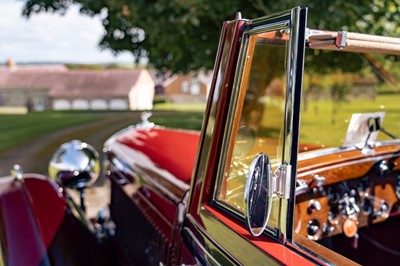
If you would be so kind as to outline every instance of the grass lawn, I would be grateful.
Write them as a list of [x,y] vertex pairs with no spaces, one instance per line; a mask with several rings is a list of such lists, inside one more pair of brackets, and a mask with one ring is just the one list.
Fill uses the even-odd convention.
[[[302,110],[301,115],[300,142],[304,143],[331,146],[340,146],[344,138],[347,131],[348,124],[353,113],[360,113],[385,111],[386,115],[383,123],[383,127],[390,132],[396,135],[400,136],[400,96],[395,94],[384,95],[380,95],[374,100],[353,100],[339,105],[337,115],[333,116],[332,112],[334,103],[330,101],[319,100],[309,102],[307,110]],[[47,134],[85,123],[93,122],[103,118],[105,112],[55,112],[48,111],[28,114],[0,114],[0,152],[4,151],[14,146]],[[186,105],[178,105],[162,104],[157,107],[149,121],[168,127],[200,130],[202,125],[203,113],[205,106],[200,104]],[[133,112],[137,118],[139,116],[138,112]],[[378,138],[382,138],[385,135],[381,133]],[[132,123],[140,122],[133,119]],[[336,122],[331,122],[334,117]],[[118,117],[118,111],[114,113]],[[271,120],[266,117],[265,120]]]
[[176,128],[189,129],[200,130],[201,128],[204,113],[202,112],[184,111],[186,112],[174,111],[155,111],[152,116],[149,120],[154,123],[160,125],[168,127]]
[[[100,120],[104,118],[105,114],[110,113],[115,114],[116,119],[118,116],[118,112],[77,112],[73,111],[69,112],[59,112],[48,111],[26,114],[0,114],[0,153],[15,146],[45,135],[54,132],[69,128],[75,126]],[[190,112],[168,111],[154,111],[150,121],[163,126],[176,128],[193,129],[200,130],[203,117],[203,112]],[[140,122],[140,119],[133,119],[140,116],[138,112],[132,112],[132,124]]]
[[[339,146],[343,143],[351,117],[352,113],[386,112],[382,125],[386,130],[400,137],[400,95],[393,94],[391,95],[378,95],[375,100],[351,100],[345,103],[339,104],[337,107],[338,111],[335,117],[333,114],[333,101],[313,101],[309,102],[308,107],[306,111],[302,110],[301,117],[300,142],[305,143],[332,146]],[[382,133],[379,133],[378,139],[390,139]]]
[[16,145],[49,133],[64,129],[72,126],[95,121],[101,118],[101,116],[71,112],[72,113],[64,112],[40,112],[36,113],[32,113],[24,115],[14,114],[0,114],[0,151],[3,151]]
[[192,112],[204,112],[205,110],[206,104],[204,103],[199,103],[181,104],[163,103],[159,103],[155,105],[154,106],[154,110],[158,111],[167,110],[182,111],[187,112],[185,111]]
[[[386,113],[382,126],[388,131],[400,137],[400,95],[396,94],[383,94],[377,96],[374,100],[370,99],[351,99],[346,102],[338,104],[327,100],[315,100],[309,102],[307,110],[301,109],[300,143],[303,143],[330,146],[341,146],[345,137],[351,117],[353,113],[387,112]],[[203,112],[156,112],[151,119],[153,122],[171,127],[191,129],[200,129],[203,115]],[[272,110],[263,119],[263,124],[271,126],[277,118]],[[187,105],[171,105],[165,104],[163,108],[167,109],[184,110]],[[380,133],[377,139],[391,139],[383,133]],[[336,105],[337,114],[333,115],[333,105]],[[199,108],[200,105],[194,105],[191,109]],[[271,110],[271,105],[268,109]],[[280,118],[281,112],[278,115]]]

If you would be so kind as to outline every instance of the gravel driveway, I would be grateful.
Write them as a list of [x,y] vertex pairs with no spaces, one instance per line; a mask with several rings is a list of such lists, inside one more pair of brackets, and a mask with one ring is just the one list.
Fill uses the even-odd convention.
[[[67,141],[78,139],[91,144],[101,155],[103,144],[108,137],[129,125],[135,124],[140,121],[140,113],[133,112],[121,113],[108,113],[104,115],[104,118],[98,121],[74,127],[69,128],[65,130],[49,134],[19,146],[13,149],[0,154],[0,176],[4,176],[9,175],[14,164],[19,164],[23,169],[24,173],[35,173],[47,175],[48,164],[53,154],[61,144]],[[96,184],[86,190],[86,199],[87,215],[92,218],[96,216],[100,208],[106,208],[108,204],[110,189],[109,182],[101,177]],[[79,196],[77,192],[72,190],[68,190],[70,195],[74,198],[75,202],[79,204]]]
[[107,138],[119,130],[129,125],[137,123],[140,119],[140,113],[132,112],[118,112],[103,114],[104,118],[98,121],[70,128],[43,136],[39,138],[19,146],[13,149],[0,154],[0,176],[9,175],[14,164],[19,164],[23,169],[25,173],[37,173],[47,175],[47,170],[48,164],[53,154],[62,143],[75,139],[78,139],[88,143],[95,147],[97,151],[101,154],[103,144]]

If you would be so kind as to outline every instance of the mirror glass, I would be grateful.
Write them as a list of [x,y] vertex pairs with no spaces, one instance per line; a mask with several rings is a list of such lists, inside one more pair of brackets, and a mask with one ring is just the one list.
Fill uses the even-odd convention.
[[252,235],[257,236],[261,234],[264,230],[268,221],[270,210],[270,206],[269,201],[271,193],[270,189],[271,167],[270,160],[266,154],[261,153],[255,157],[250,167],[245,189],[245,214],[247,227]]

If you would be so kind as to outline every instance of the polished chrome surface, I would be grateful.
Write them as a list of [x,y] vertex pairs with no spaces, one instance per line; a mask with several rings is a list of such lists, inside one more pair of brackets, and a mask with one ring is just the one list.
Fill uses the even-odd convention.
[[[210,245],[208,245],[208,248],[198,239],[196,237],[191,231],[189,228],[185,227],[184,229],[183,227],[183,235],[187,240],[188,243],[189,241],[189,245],[193,250],[195,252],[193,252],[199,263],[200,266],[200,263],[204,265],[221,265],[220,261],[216,259],[214,255],[209,252]],[[224,259],[228,260],[228,259],[224,257]]]
[[142,112],[140,116],[141,118],[141,125],[146,125],[150,126],[150,125],[154,126],[154,123],[151,123],[149,120],[149,118],[154,114],[151,112]]
[[21,166],[17,164],[16,164],[12,167],[14,168],[10,171],[12,176],[17,180],[23,180],[23,170]]
[[[240,91],[244,89],[247,81],[245,74],[246,68],[246,64],[250,64],[253,53],[251,49],[251,39],[258,34],[267,33],[273,31],[279,31],[289,36],[288,40],[281,38],[285,43],[286,53],[286,57],[284,61],[284,65],[287,75],[285,78],[286,89],[284,113],[282,119],[284,119],[282,132],[282,136],[279,141],[283,142],[277,151],[277,158],[272,158],[270,153],[269,155],[271,160],[278,161],[278,165],[287,165],[288,169],[285,172],[290,174],[290,178],[282,179],[281,190],[285,192],[283,198],[277,197],[271,204],[272,211],[268,228],[274,228],[279,229],[283,236],[289,234],[286,223],[288,214],[288,205],[291,198],[292,187],[291,182],[294,185],[296,171],[296,161],[292,161],[294,157],[292,153],[292,142],[298,130],[298,126],[294,126],[298,121],[295,110],[295,105],[298,105],[298,92],[301,87],[300,77],[302,73],[298,73],[296,77],[299,58],[302,58],[303,50],[299,48],[302,43],[298,40],[298,36],[301,35],[300,14],[301,8],[296,8],[291,11],[285,12],[278,16],[268,17],[254,21],[246,27],[242,37],[242,43],[239,55],[237,66],[228,115],[226,120],[228,125],[225,130],[219,166],[218,175],[223,176],[228,157],[231,139],[235,136],[232,133],[232,125],[240,110],[241,106],[238,106]],[[217,200],[224,183],[220,181],[217,185],[217,189],[214,192],[214,197],[220,205],[243,217],[244,213],[231,205],[226,206],[223,201]],[[291,171],[291,167],[295,168]]]
[[255,157],[250,167],[247,179],[244,196],[245,198],[245,212],[246,224],[251,234],[255,236],[261,235],[265,228],[268,222],[271,204],[270,205],[271,188],[271,181],[272,175],[271,164],[267,155],[262,153]]
[[[298,156],[298,160],[300,161],[313,159],[319,157],[342,153],[356,150],[360,149],[355,146],[351,146],[353,147],[339,147],[327,148],[309,151],[300,153]],[[386,140],[378,141],[373,144],[373,147],[381,147],[393,145],[400,145],[400,140],[396,139],[397,140]]]
[[[264,22],[272,19],[281,20],[281,21],[286,19],[288,16],[289,13],[290,15],[291,10],[286,10],[279,13],[275,13],[272,15],[268,15],[254,19],[251,21],[253,25],[260,24],[264,23]],[[288,22],[290,22],[289,20]]]
[[53,156],[50,162],[48,171],[50,177],[66,187],[78,189],[82,189],[94,183],[99,176],[100,172],[99,154],[93,147],[86,143],[76,140],[74,140],[69,142],[62,144]]
[[[191,228],[193,235],[197,238],[196,242],[200,243],[223,265],[283,265],[275,260],[272,255],[264,252],[247,238],[243,237],[225,224],[212,214],[205,208],[201,208],[202,224],[200,224],[190,215],[187,216],[188,224]],[[219,243],[223,243],[223,249],[217,244]],[[198,251],[202,251],[200,246]],[[187,234],[183,235],[187,237]]]
[[[240,90],[245,89],[247,81],[244,76],[245,69],[250,57],[254,57],[250,49],[250,38],[256,34],[279,30],[284,31],[290,29],[287,27],[291,24],[288,18],[291,12],[283,12],[272,18],[278,20],[282,19],[282,21],[269,22],[270,16],[261,18],[260,20],[254,21],[249,26],[244,32],[242,38],[242,42],[239,53],[239,57],[235,74],[234,84],[233,82],[231,101],[227,117],[227,125],[225,129],[223,142],[221,150],[221,154],[218,173],[219,176],[223,176],[224,168],[227,162],[227,156],[232,135],[232,128],[235,118],[239,111],[239,100]],[[232,211],[240,216],[244,214],[232,206],[226,205],[221,201],[218,201],[218,195],[221,189],[221,180],[218,184],[217,188],[214,192],[214,198],[217,199],[217,203],[227,207]],[[256,25],[251,25],[255,23]]]
[[310,213],[315,210],[318,211],[322,210],[321,209],[321,204],[318,200],[314,199],[311,199],[308,204],[308,212],[310,212]]

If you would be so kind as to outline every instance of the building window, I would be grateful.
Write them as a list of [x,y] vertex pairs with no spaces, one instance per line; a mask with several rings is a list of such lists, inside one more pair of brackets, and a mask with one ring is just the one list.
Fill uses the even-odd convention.
[[181,88],[183,93],[189,93],[190,89],[190,86],[189,81],[185,81],[187,80],[183,81],[182,80]]
[[197,78],[196,78],[191,81],[190,92],[193,95],[199,95],[200,93],[200,86],[199,82]]

